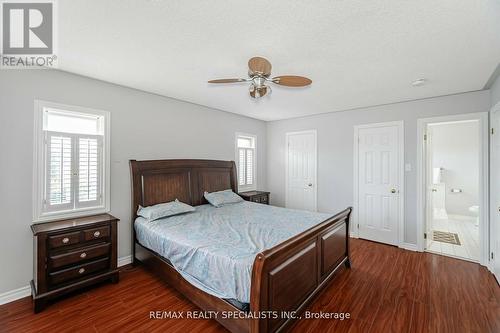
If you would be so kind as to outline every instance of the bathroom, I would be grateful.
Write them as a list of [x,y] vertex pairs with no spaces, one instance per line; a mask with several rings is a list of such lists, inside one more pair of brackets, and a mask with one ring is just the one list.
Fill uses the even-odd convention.
[[480,170],[481,166],[479,124],[478,120],[468,120],[464,121],[446,122],[428,124],[427,131],[427,185],[428,193],[427,200],[426,247],[427,251],[471,261],[479,262],[480,258]]

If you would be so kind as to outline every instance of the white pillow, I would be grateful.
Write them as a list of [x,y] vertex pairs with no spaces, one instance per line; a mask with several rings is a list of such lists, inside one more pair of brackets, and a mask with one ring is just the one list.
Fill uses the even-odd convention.
[[205,191],[204,194],[205,199],[211,204],[217,208],[227,204],[242,202],[243,200],[240,196],[235,193],[230,189],[222,191],[214,192],[209,193]]
[[195,208],[187,204],[181,202],[176,199],[175,201],[153,205],[154,206],[143,207],[139,206],[137,213],[137,215],[144,217],[149,222],[162,218],[189,212],[195,211]]

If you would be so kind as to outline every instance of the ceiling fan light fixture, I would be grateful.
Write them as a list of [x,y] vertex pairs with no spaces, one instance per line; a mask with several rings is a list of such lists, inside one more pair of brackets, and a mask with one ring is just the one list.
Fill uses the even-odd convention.
[[263,86],[258,87],[252,84],[249,90],[250,96],[253,98],[260,98],[270,94],[271,90],[272,89],[268,86],[263,85]]

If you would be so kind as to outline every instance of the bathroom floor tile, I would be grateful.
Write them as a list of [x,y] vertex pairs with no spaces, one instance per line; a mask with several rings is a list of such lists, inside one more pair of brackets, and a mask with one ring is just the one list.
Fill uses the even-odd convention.
[[431,230],[447,232],[457,233],[460,241],[461,245],[456,245],[433,241],[431,236],[428,241],[427,246],[427,251],[445,255],[457,257],[475,261],[479,261],[480,256],[479,235],[479,227],[475,225],[476,221],[475,218],[464,216],[451,216],[447,219],[438,219],[433,221]]

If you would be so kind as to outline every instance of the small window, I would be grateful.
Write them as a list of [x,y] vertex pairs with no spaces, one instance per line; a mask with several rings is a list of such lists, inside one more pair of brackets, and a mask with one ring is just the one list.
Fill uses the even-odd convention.
[[38,179],[35,180],[34,198],[35,202],[34,221],[40,221],[108,211],[109,195],[108,175],[109,155],[108,141],[109,135],[109,113],[105,112],[38,101],[35,108],[37,125],[35,173]]
[[236,134],[236,159],[238,175],[238,186],[241,191],[256,190],[256,136],[252,135],[242,134]]

